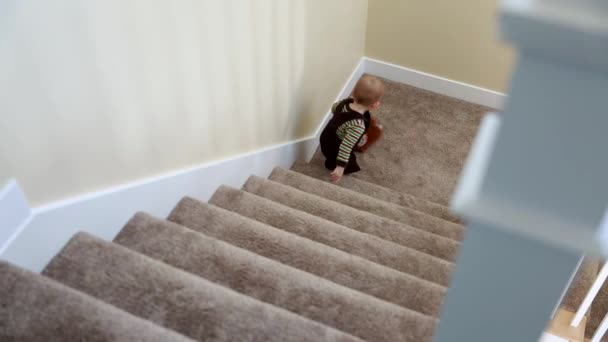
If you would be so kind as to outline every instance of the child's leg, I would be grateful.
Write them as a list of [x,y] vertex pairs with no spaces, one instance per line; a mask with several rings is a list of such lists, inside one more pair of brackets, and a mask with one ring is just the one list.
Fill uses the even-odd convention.
[[337,166],[335,158],[330,158],[326,157],[325,163],[325,167],[329,170],[333,171],[336,167]]
[[325,167],[329,170],[333,171],[336,167],[336,161],[338,154],[340,141],[336,138],[331,137],[331,135],[327,136],[322,134],[320,142],[320,148],[322,153],[326,159],[325,162]]

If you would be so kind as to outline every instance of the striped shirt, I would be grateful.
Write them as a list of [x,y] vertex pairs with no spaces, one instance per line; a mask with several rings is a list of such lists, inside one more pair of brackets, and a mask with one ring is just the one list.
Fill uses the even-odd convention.
[[344,122],[337,130],[336,133],[342,142],[341,142],[337,158],[338,165],[346,165],[349,160],[354,147],[365,132],[365,124],[363,120],[359,119],[355,119]]

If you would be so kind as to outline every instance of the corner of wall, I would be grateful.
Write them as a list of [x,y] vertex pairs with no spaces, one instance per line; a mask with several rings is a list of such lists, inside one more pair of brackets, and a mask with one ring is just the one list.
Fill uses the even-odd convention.
[[18,233],[27,223],[31,216],[31,209],[24,193],[15,179],[10,179],[0,190],[0,222],[2,225],[0,228],[0,255],[1,255]]
[[[288,168],[297,160],[310,160],[317,149],[320,133],[332,114],[328,110],[313,135],[297,140],[261,149],[222,160],[203,164],[171,173],[143,179],[133,182],[82,195],[30,209],[24,194],[15,180],[11,180],[0,192],[0,244],[0,258],[35,272],[39,272],[76,232],[82,230],[108,240],[113,239],[128,219],[137,211],[143,211],[159,217],[165,217],[176,203],[184,196],[188,196],[206,201],[221,184],[239,188],[251,174],[266,178],[276,166]],[[335,98],[340,99],[349,95],[356,82],[364,72],[365,63],[362,57]]]

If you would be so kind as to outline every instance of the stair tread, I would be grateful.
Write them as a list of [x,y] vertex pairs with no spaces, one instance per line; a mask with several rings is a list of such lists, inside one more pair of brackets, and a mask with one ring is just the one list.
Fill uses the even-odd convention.
[[[410,289],[431,285],[436,288],[441,286],[427,281],[319,243],[247,218],[233,212],[189,198],[183,198],[169,216],[169,220],[204,234],[285,264],[316,275],[339,284],[407,308],[407,302],[412,294]],[[429,301],[430,306],[436,305]]]
[[[388,202],[401,206],[411,208],[443,219],[455,223],[461,223],[462,221],[458,216],[450,212],[449,208],[439,204],[388,188],[354,177],[344,176],[338,185],[345,188]],[[329,171],[319,164],[300,162],[295,162],[291,169],[295,171],[326,182],[330,182],[329,177]]]
[[453,239],[457,241],[462,241],[465,230],[463,226],[428,214],[411,208],[401,206],[388,202],[326,182],[317,179],[300,173],[276,167],[269,176],[270,180],[343,204],[367,212],[388,218],[435,234]]
[[[436,320],[432,318],[334,283],[309,273],[305,272],[186,228],[177,224],[142,213],[139,213],[132,218],[115,239],[115,242],[133,250],[241,293],[285,309],[367,340],[381,341],[416,340],[430,337]],[[440,286],[426,286],[410,290],[412,310],[428,311],[431,306],[434,311],[422,313],[437,315],[445,292]]]
[[366,233],[400,244],[449,261],[455,261],[459,249],[460,243],[452,239],[427,232],[423,230],[380,216],[353,208],[343,204],[256,176],[251,176],[243,186],[243,190],[247,191],[274,201],[348,227]]
[[447,261],[369,234],[363,233],[310,214],[244,191],[223,186],[218,189],[209,202],[215,205],[280,229],[315,241],[361,257],[405,273],[443,285],[448,286],[453,269],[453,264]]
[[[608,313],[608,282],[605,282],[600,289],[596,297],[592,303],[587,319],[587,323],[585,333],[586,338],[591,338],[598,328],[601,322]],[[602,337],[602,341],[608,341],[608,336]],[[593,279],[597,276],[597,272],[596,272]],[[600,267],[598,265],[598,273]]]
[[580,306],[585,296],[595,280],[599,269],[599,261],[593,258],[585,257],[566,293],[560,307],[571,312],[576,312]]
[[44,274],[69,286],[89,294],[131,313],[198,340],[229,341],[233,340],[250,341],[353,341],[358,339],[334,329],[279,308],[259,301],[170,266],[113,243],[104,241],[85,233],[77,233],[44,270]]
[[191,340],[174,332],[132,315],[104,302],[70,288],[46,277],[25,270],[6,262],[0,261],[0,341],[63,341],[86,340],[124,342],[137,341],[166,341],[185,342]]

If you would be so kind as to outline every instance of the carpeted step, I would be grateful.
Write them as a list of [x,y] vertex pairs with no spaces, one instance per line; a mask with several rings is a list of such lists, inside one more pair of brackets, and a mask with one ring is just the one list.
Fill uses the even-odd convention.
[[392,203],[380,200],[358,192],[343,188],[333,184],[324,182],[306,175],[278,167],[276,167],[269,177],[270,180],[346,205],[367,212],[388,218],[435,234],[453,239],[460,242],[464,237],[464,227],[462,226],[413,209],[396,205]]
[[[366,340],[381,341],[410,341],[429,340],[437,320],[419,313],[438,315],[440,302],[444,292],[439,290],[435,295],[440,298],[421,298],[412,294],[410,303],[417,312],[403,308],[360,292],[352,290],[311,274],[258,255],[168,221],[157,219],[146,214],[140,213],[133,217],[116,238],[115,242],[138,252],[236,291],[362,338]],[[431,293],[427,289],[421,288],[420,291]],[[424,299],[429,299],[431,303],[427,303]]]
[[[585,335],[587,338],[591,338],[598,328],[601,322],[608,313],[608,282],[605,282],[600,289],[598,293],[591,306],[590,311],[587,318],[587,323],[585,331]],[[604,336],[601,341],[608,341],[608,336]],[[598,273],[601,267],[605,261],[602,261],[598,267]],[[596,273],[593,278],[597,277],[597,271]]]
[[444,260],[392,242],[339,225],[335,223],[283,205],[244,191],[222,186],[214,194],[210,202],[215,205],[280,229],[318,242],[361,257],[394,269],[443,285],[448,286],[453,269],[453,264]]
[[[462,220],[454,214],[450,212],[449,208],[423,199],[372,183],[354,177],[344,176],[338,185],[345,188],[388,202],[432,215],[454,223],[461,224]],[[291,169],[295,171],[323,181],[330,182],[329,175],[329,171],[321,165],[311,163],[295,162]]]
[[366,233],[394,242],[449,261],[455,261],[459,249],[460,243],[454,240],[424,231],[393,220],[356,209],[340,203],[317,196],[288,186],[255,176],[251,176],[243,186],[244,190],[288,206],[348,227]]
[[191,340],[176,333],[125,312],[115,307],[67,287],[48,278],[25,270],[0,260],[0,341],[112,341],[117,342],[146,341],[164,341],[185,342]]
[[572,312],[576,312],[580,306],[585,296],[595,280],[599,270],[599,261],[596,259],[585,257],[568,289],[560,306],[562,308]]
[[441,286],[372,262],[367,260],[258,222],[212,205],[188,198],[183,198],[169,216],[169,220],[260,255],[313,274],[339,284],[396,304],[406,308],[414,301],[427,302],[427,305],[435,308],[441,305],[437,294]]
[[274,306],[259,301],[170,266],[113,243],[107,242],[84,233],[76,234],[45,269],[44,274],[74,288],[89,294],[140,317],[144,318],[198,340],[232,341],[355,341],[354,337]]

